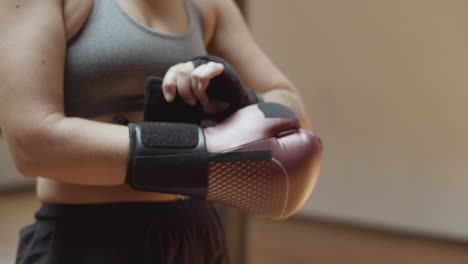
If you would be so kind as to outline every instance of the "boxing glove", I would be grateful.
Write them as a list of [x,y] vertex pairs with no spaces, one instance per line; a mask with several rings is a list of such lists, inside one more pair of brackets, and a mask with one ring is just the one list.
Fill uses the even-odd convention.
[[126,181],[135,189],[149,191],[188,195],[216,202],[257,215],[272,218],[285,218],[293,214],[303,205],[310,193],[319,174],[321,159],[321,143],[317,135],[300,127],[298,119],[291,110],[281,105],[272,103],[261,103],[248,106],[237,111],[222,122],[214,126],[203,128],[194,124],[157,122],[129,123],[130,145]]

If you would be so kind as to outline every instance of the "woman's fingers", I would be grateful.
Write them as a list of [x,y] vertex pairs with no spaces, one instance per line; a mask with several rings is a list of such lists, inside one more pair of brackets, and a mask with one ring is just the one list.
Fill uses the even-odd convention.
[[191,70],[187,69],[181,69],[183,70],[177,72],[177,90],[180,97],[187,103],[191,105],[195,105],[197,102],[197,100],[195,96],[192,91],[192,86],[190,77],[191,75]]
[[210,80],[223,72],[224,67],[221,63],[211,62],[198,66],[196,69],[192,62],[180,63],[173,66],[169,69],[165,75],[162,86],[164,96],[167,102],[171,102],[177,94],[187,103],[194,106],[198,101],[206,108],[212,108],[214,102],[210,102],[210,100],[206,94],[206,88],[208,87]]
[[209,99],[206,94],[203,93],[200,88],[203,84],[202,84],[200,79],[193,75],[193,71],[191,77],[191,82],[192,92],[198,101],[203,105],[207,104],[209,101]]
[[206,94],[206,89],[208,86],[211,79],[217,76],[223,72],[224,68],[223,64],[213,62],[209,62],[209,63],[201,65],[193,71],[191,76],[193,93],[202,104],[204,106],[206,106],[211,102]]
[[213,62],[209,62],[209,63],[201,65],[198,67],[193,71],[192,76],[194,76],[201,81],[202,85],[200,88],[201,91],[205,92],[210,80],[211,79],[221,74],[224,70],[224,66],[220,63]]
[[186,102],[192,105],[196,104],[196,99],[191,90],[191,84],[190,77],[192,72],[194,68],[193,63],[188,62],[186,63],[180,63],[173,66],[167,71],[164,78],[162,87],[164,96],[166,101],[170,102],[174,99],[177,94]]
[[175,70],[173,68],[175,67],[171,67],[167,72],[163,80],[162,87],[163,94],[167,102],[170,102],[175,98],[177,90],[177,75]]

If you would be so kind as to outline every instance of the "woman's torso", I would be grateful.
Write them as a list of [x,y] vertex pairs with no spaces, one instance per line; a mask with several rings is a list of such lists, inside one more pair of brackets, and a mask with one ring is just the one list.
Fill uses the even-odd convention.
[[[88,19],[96,6],[97,1],[115,1],[116,6],[125,12],[120,15],[128,15],[133,21],[146,26],[158,33],[172,35],[182,35],[191,27],[193,22],[187,12],[187,7],[184,3],[191,0],[163,1],[125,0],[64,0],[63,11],[64,9],[64,21],[67,34],[67,38],[69,42],[75,38],[79,38],[80,31],[84,29]],[[176,195],[144,192],[133,190],[127,185],[112,187],[86,186],[69,184],[41,177],[37,182],[37,187],[38,197],[42,202],[53,203],[88,203],[111,202],[134,201],[166,201],[179,199]],[[137,123],[142,121],[144,113],[140,110],[132,110],[106,113],[86,116],[87,119],[107,123],[113,123],[115,115],[124,115],[130,122]],[[203,4],[196,3],[198,12],[202,21],[206,20],[207,13],[203,12],[204,8]],[[153,41],[158,41],[157,37]]]

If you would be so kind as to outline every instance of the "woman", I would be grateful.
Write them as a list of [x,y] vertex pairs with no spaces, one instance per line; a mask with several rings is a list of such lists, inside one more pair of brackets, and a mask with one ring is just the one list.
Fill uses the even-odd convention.
[[37,178],[37,197],[43,204],[36,214],[36,222],[22,229],[17,259],[17,263],[228,263],[219,218],[209,203],[176,195],[136,191],[125,184],[129,139],[128,128],[121,124],[142,122],[144,82],[148,76],[164,76],[163,88],[166,99],[172,101],[177,92],[188,104],[201,103],[205,110],[216,109],[217,105],[207,99],[203,91],[210,79],[218,75],[223,69],[219,64],[213,63],[195,67],[187,60],[198,55],[211,54],[221,57],[230,62],[239,74],[245,85],[261,95],[265,101],[276,102],[290,107],[300,119],[303,127],[309,127],[299,92],[256,45],[245,24],[238,9],[232,0],[181,0],[173,1],[151,0],[52,0],[32,1],[2,0],[0,6],[0,123],[16,167],[24,177]]

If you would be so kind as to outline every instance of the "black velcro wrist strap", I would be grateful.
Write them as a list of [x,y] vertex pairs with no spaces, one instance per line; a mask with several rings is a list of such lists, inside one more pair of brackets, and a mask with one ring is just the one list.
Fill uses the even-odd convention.
[[131,123],[129,125],[130,146],[128,162],[126,182],[135,189],[147,191],[189,195],[200,198],[205,198],[206,196],[208,181],[208,158],[203,131],[200,127],[192,124],[170,123],[159,123],[145,122],[137,124]]
[[164,97],[162,87],[163,79],[158,77],[150,77],[146,80],[144,109],[144,121],[149,122],[168,122],[185,123],[200,124],[200,117],[202,110],[199,104],[192,106],[184,102],[180,96],[176,96],[172,102],[167,102]]
[[167,149],[165,148],[186,149],[192,149],[197,146],[198,142],[198,131],[199,127],[195,125],[191,124],[177,123],[155,122],[146,122],[141,125],[141,142],[145,147],[152,148],[160,148]]

